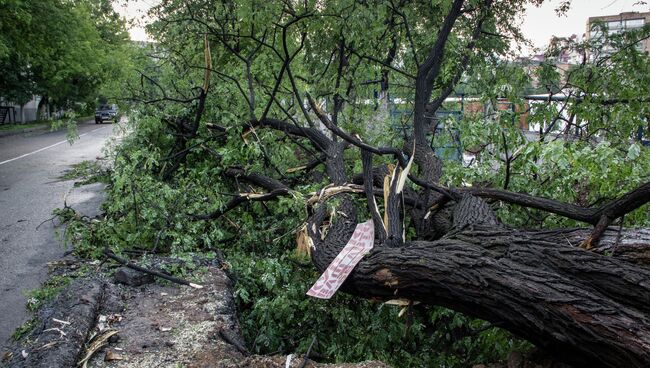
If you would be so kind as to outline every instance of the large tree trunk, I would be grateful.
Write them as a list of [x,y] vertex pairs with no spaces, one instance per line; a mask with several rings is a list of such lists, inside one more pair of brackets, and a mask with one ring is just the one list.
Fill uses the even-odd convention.
[[486,248],[453,237],[434,242],[417,242],[405,244],[405,249],[378,249],[359,265],[350,285],[359,295],[393,298],[400,297],[448,307],[495,323],[503,327],[570,362],[588,363],[594,366],[627,367],[647,367],[650,362],[650,320],[647,314],[650,309],[650,270],[576,248],[560,246],[543,238],[539,239],[522,237],[515,233],[506,235],[486,233],[476,237],[486,244],[495,244],[499,249]]
[[[508,229],[494,223],[494,218],[484,213],[479,201],[456,211],[454,221],[456,230],[436,241],[413,241],[396,248],[377,244],[371,253],[361,261],[344,285],[343,291],[368,298],[395,299],[402,298],[446,307],[492,322],[545,349],[559,359],[579,366],[602,367],[650,367],[650,269],[645,267],[650,256],[650,230],[606,232],[595,253],[576,246],[591,233],[590,229],[576,229],[549,231],[527,231]],[[312,259],[320,270],[324,269],[347,241],[352,232],[355,218],[351,200],[342,200],[341,211],[347,215],[334,222],[324,241],[316,232],[309,233],[316,243]],[[317,222],[325,216],[317,212],[311,220]]]

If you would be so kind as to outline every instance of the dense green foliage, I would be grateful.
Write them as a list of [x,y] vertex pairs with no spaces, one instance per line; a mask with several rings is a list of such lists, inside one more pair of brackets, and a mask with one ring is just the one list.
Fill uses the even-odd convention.
[[[579,42],[564,40],[553,43],[546,53],[546,60],[536,67],[526,64],[500,62],[485,66],[469,79],[465,90],[481,92],[481,102],[496,107],[499,100],[508,102],[508,109],[491,109],[489,120],[484,114],[468,115],[461,121],[450,120],[449,129],[461,131],[461,146],[479,153],[469,165],[453,161],[446,165],[446,180],[451,186],[466,183],[489,183],[496,188],[505,186],[507,161],[510,161],[508,189],[585,206],[597,206],[620,196],[650,179],[650,152],[642,146],[642,140],[648,141],[650,137],[650,106],[647,102],[650,95],[650,58],[633,46],[650,35],[650,26],[610,36],[608,40],[614,51],[604,55],[600,54],[602,46],[599,42]],[[532,227],[581,226],[578,222],[547,213],[501,205],[498,212],[504,221],[517,226]],[[648,208],[644,207],[625,216],[625,226],[650,226]],[[552,103],[525,100],[526,93],[539,93],[545,90],[567,99]],[[559,65],[557,58],[563,52],[574,52],[581,56],[579,63],[568,67]],[[536,140],[527,139],[520,129],[522,116],[535,133]],[[441,135],[439,145],[444,145],[449,136]]]
[[[99,257],[102,250],[168,253],[185,260],[190,253],[212,258],[222,251],[236,281],[235,294],[247,343],[254,352],[267,354],[304,351],[315,335],[319,343],[315,351],[331,362],[379,359],[398,366],[435,366],[458,367],[504,359],[510,350],[523,348],[526,344],[485,323],[442,308],[416,305],[399,317],[402,308],[339,293],[330,301],[313,300],[304,294],[318,276],[307,258],[295,252],[295,239],[307,216],[305,200],[330,182],[319,165],[314,172],[291,171],[315,157],[306,140],[269,129],[248,129],[246,123],[262,116],[290,118],[299,126],[311,125],[301,113],[299,92],[309,93],[328,104],[346,101],[337,122],[346,130],[361,134],[366,141],[400,147],[404,142],[400,123],[407,126],[414,93],[409,75],[415,74],[416,62],[431,46],[451,1],[417,1],[408,7],[390,1],[254,2],[168,1],[151,10],[157,21],[149,28],[159,41],[132,97],[147,102],[138,106],[129,117],[128,134],[112,151],[113,166],[104,221],[72,229],[68,236],[76,238],[78,254]],[[606,105],[602,100],[648,86],[648,74],[632,71],[649,69],[648,57],[629,48],[602,64],[586,63],[572,72],[568,82],[583,89],[567,101],[569,114],[574,111],[580,119],[578,136],[561,136],[569,125],[559,122],[538,140],[527,140],[516,122],[524,111],[494,109],[486,114],[465,114],[462,119],[445,121],[446,132],[459,132],[460,145],[474,156],[468,161],[446,160],[443,181],[450,185],[490,185],[547,197],[587,205],[613,198],[649,178],[650,152],[632,140],[640,123],[647,122],[647,106],[633,103]],[[482,104],[496,106],[499,97],[521,106],[535,78],[541,86],[559,81],[551,49],[548,63],[531,71],[521,65],[502,62],[510,50],[506,37],[480,37],[460,87]],[[198,221],[192,217],[222,208],[237,193],[251,193],[259,189],[226,177],[226,169],[233,166],[269,175],[292,185],[291,195],[268,202],[247,202],[214,221]],[[572,221],[495,202],[504,223],[534,228],[578,225]],[[445,56],[444,71],[436,82],[436,94],[452,81],[470,33],[472,16],[462,17]],[[519,39],[510,21],[524,9],[522,1],[501,1],[492,10],[483,28],[488,35],[497,32]],[[207,32],[212,54],[212,80],[203,115],[195,135],[182,130],[196,116],[198,87],[204,84],[205,66],[203,36]],[[543,103],[528,111],[527,122],[545,127],[560,114],[561,105]],[[624,219],[628,225],[649,225],[648,208],[642,208]],[[346,151],[346,169],[351,174],[361,170],[357,151]],[[394,40],[400,47],[390,68],[381,63]],[[435,134],[434,147],[449,146],[454,134]],[[394,104],[381,98],[380,80],[389,84]],[[345,61],[337,61],[335,56],[343,38],[349,47]],[[175,167],[182,133],[188,137],[180,149],[188,155]],[[389,114],[392,108],[407,111],[401,114]],[[467,7],[480,6],[480,1],[470,1]],[[218,124],[224,131],[211,129],[209,124]]]
[[124,79],[133,51],[128,39],[125,22],[113,9],[110,0],[49,0],[37,1],[15,0],[1,0],[0,6],[0,89],[4,98],[19,104],[27,103],[34,95],[43,96],[45,102],[61,108],[80,110],[93,109],[99,94],[115,96],[110,84]]

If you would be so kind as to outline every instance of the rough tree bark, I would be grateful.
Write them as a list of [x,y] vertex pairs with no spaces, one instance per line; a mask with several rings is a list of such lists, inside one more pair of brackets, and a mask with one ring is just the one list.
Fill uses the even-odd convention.
[[[456,230],[439,240],[406,242],[399,248],[376,244],[374,250],[361,261],[344,285],[344,291],[360,296],[387,300],[401,298],[448,307],[492,322],[544,348],[559,359],[582,366],[603,367],[646,367],[650,361],[650,268],[629,261],[646,262],[650,253],[650,231],[608,231],[601,240],[600,250],[608,255],[591,252],[577,247],[580,241],[590,234],[590,230],[525,231],[496,226],[495,217],[486,212],[486,205],[475,197],[467,195],[459,204],[455,213],[462,216],[454,219]],[[354,221],[347,218],[337,221],[322,241],[316,224],[324,215],[316,213],[309,228],[317,230],[310,234],[315,244],[312,254],[315,265],[322,271],[347,241],[353,230]],[[352,218],[353,210],[345,213]],[[350,203],[343,203],[342,208],[348,207]]]

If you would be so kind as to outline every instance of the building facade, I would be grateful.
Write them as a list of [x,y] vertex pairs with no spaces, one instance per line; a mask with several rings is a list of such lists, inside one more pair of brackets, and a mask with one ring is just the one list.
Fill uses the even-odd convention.
[[31,100],[22,106],[13,102],[0,97],[0,124],[26,123],[34,121],[39,119],[38,112],[38,107],[41,97],[36,95],[34,95]]
[[[607,36],[631,30],[639,29],[650,23],[650,12],[626,12],[615,15],[596,16],[588,18],[586,31],[585,35],[587,40],[606,40]],[[639,42],[637,49],[643,52],[650,52],[650,39],[646,39]],[[614,51],[605,41],[601,53],[606,55]],[[605,31],[601,26],[605,26]]]

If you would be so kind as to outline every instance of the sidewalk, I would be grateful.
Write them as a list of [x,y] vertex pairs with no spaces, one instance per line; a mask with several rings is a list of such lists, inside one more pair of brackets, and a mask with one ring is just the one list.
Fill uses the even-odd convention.
[[[21,124],[12,124],[0,125],[0,137],[10,136],[31,133],[47,132],[51,131],[52,123],[54,121],[45,121],[41,122]],[[75,119],[77,120],[77,124],[94,120],[92,116],[86,116]],[[8,125],[11,125],[12,127],[8,129],[2,129]],[[21,127],[21,125],[29,126],[25,128]],[[63,125],[59,130],[66,128]]]

